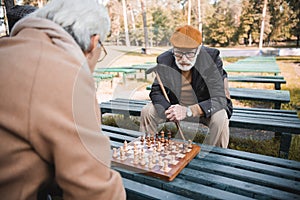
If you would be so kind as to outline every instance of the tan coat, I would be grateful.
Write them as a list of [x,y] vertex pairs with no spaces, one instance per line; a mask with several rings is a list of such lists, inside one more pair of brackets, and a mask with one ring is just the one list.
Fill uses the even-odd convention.
[[17,24],[12,33],[14,37],[0,39],[0,147],[0,198],[8,200],[36,199],[38,189],[49,180],[54,178],[63,191],[64,199],[125,199],[125,192],[120,174],[110,169],[110,147],[109,138],[101,134],[99,123],[99,109],[95,100],[95,89],[93,80],[84,56],[82,52],[70,35],[58,26],[50,21],[42,19],[28,18]]

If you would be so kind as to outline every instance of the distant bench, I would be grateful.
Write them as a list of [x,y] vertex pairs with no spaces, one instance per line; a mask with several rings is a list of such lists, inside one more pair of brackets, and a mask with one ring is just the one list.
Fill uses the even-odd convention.
[[93,77],[96,81],[96,89],[98,88],[99,84],[100,81],[103,80],[110,80],[111,82],[111,87],[112,85],[114,75],[112,74],[107,74],[95,73],[97,74],[93,74]]
[[[201,151],[179,174],[172,182],[168,182],[123,168],[124,167],[111,166],[121,174],[126,192],[127,200],[145,199],[157,200],[164,199],[176,200],[195,199],[300,199],[300,162],[240,151],[207,146],[202,144],[197,144],[201,146]],[[112,148],[118,148],[124,145],[125,140],[129,142],[143,134],[141,132],[109,126],[102,125],[102,133],[109,136]]]
[[274,63],[274,65],[268,63],[264,65],[265,64],[249,63],[234,63],[230,64],[226,65],[228,66],[224,66],[224,69],[228,72],[236,72],[255,73],[271,73],[275,75],[275,76],[282,72],[280,70],[280,69],[276,63]]
[[135,69],[117,68],[98,68],[93,71],[97,74],[98,73],[118,73],[116,74],[122,73],[123,83],[126,84],[126,76],[130,74],[133,74],[135,79],[136,77],[136,71]]
[[[265,130],[270,131],[282,133],[280,141],[280,155],[285,158],[288,154],[289,149],[291,140],[291,134],[300,134],[300,121],[297,115],[297,111],[285,110],[270,109],[256,108],[234,108],[233,114],[230,120],[230,127]],[[102,102],[100,105],[101,112],[102,114],[106,113],[121,114],[129,116],[140,116],[141,111],[144,105],[151,101],[143,100],[134,100],[117,98],[106,102]]]
[[[276,109],[280,109],[282,103],[286,103],[290,102],[290,92],[287,90],[271,90],[259,89],[239,88],[229,88],[231,98],[233,99],[242,100],[251,100],[269,102],[274,103],[274,108]],[[151,90],[152,85],[148,85],[146,88],[147,90]]]
[[286,84],[286,81],[285,81],[283,76],[228,76],[228,80],[231,82],[244,82],[251,83],[249,82],[256,83],[267,83],[274,84],[274,89],[276,90],[280,90],[281,88],[281,84]]

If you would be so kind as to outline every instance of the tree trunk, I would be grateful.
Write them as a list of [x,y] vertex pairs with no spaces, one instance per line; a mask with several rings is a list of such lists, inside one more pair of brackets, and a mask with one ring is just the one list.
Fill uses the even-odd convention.
[[150,53],[148,48],[149,44],[148,37],[147,20],[146,15],[146,10],[144,0],[141,0],[142,15],[143,19],[144,31],[145,44],[145,48],[144,52],[145,54],[149,54]]
[[265,20],[267,5],[268,0],[264,0],[264,4],[262,16],[262,20],[261,29],[260,36],[259,47],[260,51],[262,51],[263,41],[264,30]]
[[202,22],[202,18],[201,14],[202,16],[201,9],[201,2],[202,1],[198,0],[198,28],[201,33],[202,33],[202,37],[203,37],[202,28],[202,24],[203,26]]
[[188,0],[188,25],[192,24],[191,23],[191,0]]
[[[133,32],[135,35],[136,31],[135,20],[133,11],[131,3],[130,5],[129,3],[128,8],[130,13],[132,26]],[[138,42],[136,37],[134,37],[135,45],[138,46]]]
[[125,42],[127,47],[130,46],[129,35],[128,30],[127,15],[126,8],[126,4],[125,0],[122,0],[123,12],[124,29],[125,31]]

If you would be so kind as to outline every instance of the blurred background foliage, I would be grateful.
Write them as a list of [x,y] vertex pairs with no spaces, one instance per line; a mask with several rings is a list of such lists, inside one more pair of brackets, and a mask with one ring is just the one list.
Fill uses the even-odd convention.
[[[111,19],[111,31],[107,41],[113,45],[156,46],[164,46],[169,45],[169,39],[171,34],[175,28],[181,25],[189,23],[203,32],[203,41],[206,45],[227,47],[240,45],[245,46],[258,46],[260,38],[260,29],[262,22],[262,12],[264,5],[264,0],[97,0],[107,6]],[[263,46],[289,46],[299,46],[300,34],[300,0],[267,0],[267,8],[263,38]],[[21,1],[7,0],[1,0],[1,2],[12,2],[20,4],[29,4],[38,7],[42,7],[48,0],[25,0]],[[126,7],[125,12],[123,12],[123,7]],[[127,23],[124,23],[125,19]]]

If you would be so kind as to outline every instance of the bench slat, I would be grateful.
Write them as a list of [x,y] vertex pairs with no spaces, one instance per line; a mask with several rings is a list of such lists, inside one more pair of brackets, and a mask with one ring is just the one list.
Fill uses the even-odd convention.
[[[229,157],[225,157],[221,155],[214,154],[208,153],[203,159],[206,161],[212,162],[225,165],[228,166],[236,167],[242,169],[248,169],[246,170],[257,172],[274,176],[283,177],[287,179],[295,180],[300,181],[300,172],[297,170],[288,169],[271,165],[244,160],[236,158]],[[300,194],[300,186],[297,190],[298,190]],[[200,155],[198,155],[197,158],[200,159]]]
[[214,174],[234,179],[251,183],[260,185],[266,187],[270,187],[276,189],[282,190],[287,192],[299,194],[299,188],[298,186],[299,182],[288,179],[283,178],[274,176],[267,174],[263,174],[263,171],[256,172],[245,169],[241,169],[237,167],[229,166],[225,165],[221,163],[209,162],[209,160],[199,159],[194,159],[189,163],[187,167],[193,169],[200,171]]
[[232,157],[247,160],[276,166],[283,167],[295,170],[300,170],[300,163],[296,161],[279,158],[258,154],[247,152],[242,151],[238,151],[230,149],[219,148],[217,147],[211,148],[211,146],[207,146],[202,144],[201,147],[202,151],[208,151],[208,150],[216,154]]
[[152,199],[162,200],[160,199],[181,200],[186,200],[191,199],[182,196],[153,187],[143,184],[133,181],[129,179],[123,178],[123,183],[126,190],[126,195],[127,199],[132,199],[136,200],[140,199],[142,200],[149,199],[154,200]]
[[239,194],[241,195],[245,195],[253,197],[258,197],[260,196],[265,198],[280,199],[295,199],[299,198],[299,195],[294,194],[271,188],[255,184],[226,177],[201,171],[188,168],[184,168],[178,177],[182,178],[199,183],[206,185],[214,185],[214,187]]

